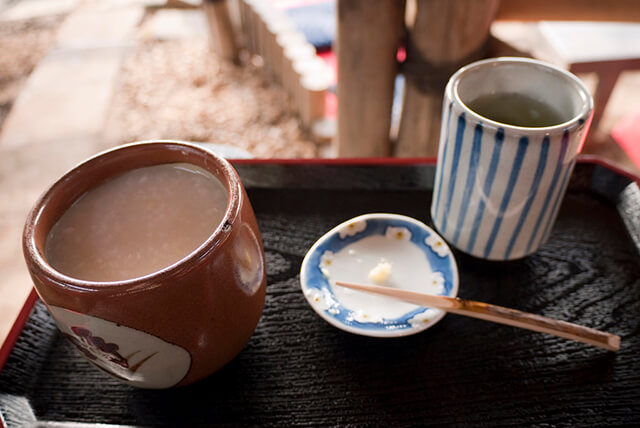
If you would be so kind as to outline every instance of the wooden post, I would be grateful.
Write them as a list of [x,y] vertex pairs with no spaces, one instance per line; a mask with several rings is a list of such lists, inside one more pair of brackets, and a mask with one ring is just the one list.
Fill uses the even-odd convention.
[[338,113],[338,155],[342,157],[375,156],[386,156],[390,154],[390,145],[389,136],[394,83],[397,72],[397,49],[403,33],[404,7],[404,0],[338,0],[337,7]]
[[242,0],[241,8],[243,20],[243,25],[246,41],[246,48],[251,56],[257,54],[257,45],[258,41],[257,28],[257,18],[256,5],[259,0]]
[[405,92],[398,139],[395,151],[396,156],[405,157],[436,157],[441,123],[441,114],[444,89],[449,78],[457,69],[483,56],[489,36],[490,26],[498,6],[498,0],[418,0],[414,26],[409,30],[407,45],[407,59],[405,63]]
[[238,62],[239,58],[238,55],[239,51],[226,0],[206,0],[203,4],[204,11],[207,18],[208,23],[211,47],[222,59]]
[[227,0],[227,5],[229,13],[230,21],[231,22],[235,37],[236,45],[239,49],[243,48],[245,44],[244,35],[242,29],[242,20],[240,6],[240,0]]
[[267,16],[273,12],[273,10],[268,2],[262,1],[253,1],[253,10],[255,14],[254,19],[254,27],[256,34],[256,53],[262,57],[263,61],[266,62],[266,58],[267,42],[265,38],[267,31],[267,24],[266,22]]
[[248,52],[252,51],[251,50],[249,36],[249,15],[249,7],[246,0],[237,0],[238,6],[239,12],[238,10],[239,16],[240,30],[243,48]]
[[307,75],[319,75],[323,69],[324,71],[325,62],[317,56],[303,58],[296,59],[293,63],[294,78],[297,84],[295,86],[293,101],[293,105],[295,109],[299,114],[302,119],[304,117],[303,112],[304,106],[306,102],[305,99],[305,90],[301,80]]
[[319,120],[325,117],[326,101],[327,92],[332,82],[332,71],[321,59],[313,68],[305,71],[301,76],[300,83],[299,108],[300,116],[303,126],[306,130],[311,131],[314,123]]
[[295,26],[289,17],[284,13],[278,10],[277,12],[270,16],[270,18],[267,22],[267,56],[269,59],[268,69],[271,79],[276,83],[281,84],[282,80],[282,51],[278,43],[278,37],[282,34],[290,33],[296,31]]
[[302,33],[295,29],[290,29],[292,30],[284,31],[277,35],[274,53],[274,61],[276,78],[276,82],[280,84],[284,87],[286,86],[285,77],[285,60],[284,53],[288,46],[296,44],[301,44],[306,42],[306,38]]
[[301,43],[292,44],[286,47],[284,51],[283,62],[283,86],[293,103],[295,103],[296,95],[299,89],[300,83],[299,79],[292,65],[297,61],[310,60],[316,56],[315,48],[306,41]]

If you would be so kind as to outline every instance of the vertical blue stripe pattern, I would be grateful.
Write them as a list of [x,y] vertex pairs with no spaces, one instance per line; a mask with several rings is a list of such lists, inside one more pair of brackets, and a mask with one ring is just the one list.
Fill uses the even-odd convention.
[[588,123],[579,123],[578,117],[567,126],[551,129],[526,129],[490,123],[470,112],[445,91],[445,102],[443,106],[442,135],[440,142],[430,210],[434,226],[443,238],[458,249],[473,256],[489,260],[512,260],[532,254],[552,235],[553,224],[562,208],[562,203]]
[[475,244],[485,208],[485,199],[490,196],[498,165],[504,139],[504,128],[499,128],[496,133],[494,140],[494,148],[491,159],[488,172],[483,187],[483,194],[480,199],[478,208],[474,220],[470,237],[467,246],[466,251],[471,253]]
[[437,177],[438,184],[437,187],[437,192],[434,198],[435,202],[435,207],[433,213],[434,221],[435,223],[438,213],[441,197],[442,186],[444,170],[444,166],[446,163],[446,156],[448,147],[450,124],[453,102],[449,103],[447,118],[446,121],[446,135],[442,142],[443,146],[442,155],[442,160],[438,159],[438,163],[440,163],[443,167],[439,169],[439,173]]
[[573,168],[575,164],[575,158],[564,172],[563,180],[555,199],[554,205],[546,224],[545,229],[540,242],[544,242],[549,236],[551,227],[556,216],[560,206],[560,202],[563,198],[564,194],[564,190],[567,184],[568,179]]
[[457,177],[458,173],[458,165],[460,157],[466,124],[465,114],[463,111],[458,118],[455,146],[452,161],[451,169],[449,173],[450,175],[450,182],[448,188],[448,192],[445,207],[445,216],[443,214],[442,233],[446,233],[448,215],[446,213],[450,213],[450,209]]
[[546,166],[550,142],[549,136],[548,135],[543,138],[541,145],[541,149],[534,177],[527,198],[525,205],[519,218],[518,222],[509,242],[504,256],[505,260],[509,259],[515,243],[520,233],[524,223],[527,218],[533,202],[535,198]]
[[465,218],[466,218],[472,191],[475,185],[476,178],[479,160],[481,152],[481,145],[483,133],[483,128],[481,123],[477,123],[475,127],[471,153],[466,181],[456,226],[453,241],[454,245],[457,245]]
[[538,236],[539,229],[543,220],[547,215],[548,207],[553,195],[554,195],[558,180],[562,171],[563,162],[567,151],[569,139],[569,132],[565,130],[562,137],[561,148],[558,156],[554,173],[550,186],[546,193],[545,201],[538,217],[526,248],[526,253],[529,253],[532,247],[534,241]]
[[528,137],[524,136],[520,138],[517,151],[508,181],[507,188],[504,195],[495,221],[486,246],[484,250],[484,258],[488,258],[488,257],[492,250],[503,219],[504,214],[508,206],[519,175],[529,142]]

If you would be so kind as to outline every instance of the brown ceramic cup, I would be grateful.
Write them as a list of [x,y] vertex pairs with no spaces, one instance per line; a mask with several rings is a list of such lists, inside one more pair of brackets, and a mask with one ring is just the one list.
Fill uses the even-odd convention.
[[[129,144],[100,154],[79,165],[58,180],[38,201],[28,215],[23,235],[23,250],[27,265],[40,298],[45,303],[61,331],[94,365],[126,383],[143,388],[163,388],[186,385],[212,374],[234,358],[248,342],[261,316],[265,296],[266,280],[263,246],[253,210],[236,171],[226,160],[200,147],[178,142],[160,141]],[[58,272],[48,264],[44,254],[45,241],[50,229],[70,205],[87,191],[105,181],[129,170],[141,167],[173,162],[187,162],[203,168],[219,179],[228,192],[228,202],[223,219],[212,234],[194,251],[174,264],[151,274],[128,280],[109,282],[95,282],[76,279]]]

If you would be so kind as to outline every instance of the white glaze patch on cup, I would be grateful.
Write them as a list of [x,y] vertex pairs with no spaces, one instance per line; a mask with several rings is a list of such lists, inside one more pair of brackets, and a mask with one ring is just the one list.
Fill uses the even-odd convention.
[[184,348],[167,342],[151,334],[102,319],[68,310],[57,306],[49,306],[49,310],[61,331],[78,349],[92,363],[118,379],[134,386],[145,388],[167,388],[175,385],[185,377],[191,367],[191,356]]

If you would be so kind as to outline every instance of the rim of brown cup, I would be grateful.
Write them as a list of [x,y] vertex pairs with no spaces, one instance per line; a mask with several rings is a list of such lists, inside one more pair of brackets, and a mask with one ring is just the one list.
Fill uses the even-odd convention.
[[[78,164],[62,176],[42,194],[27,215],[22,238],[24,256],[32,275],[41,275],[49,279],[52,286],[72,291],[89,292],[98,292],[108,294],[134,293],[162,284],[162,278],[186,275],[204,261],[206,255],[215,250],[226,240],[239,213],[241,193],[241,182],[236,172],[227,160],[216,154],[194,144],[171,140],[153,140],[136,142],[119,146],[97,154]],[[185,162],[200,166],[214,175],[227,190],[228,202],[223,218],[206,240],[193,251],[179,260],[166,267],[146,275],[124,280],[112,281],[94,281],[84,280],[63,274],[51,266],[44,256],[44,247],[49,231],[62,215],[80,196],[104,182],[130,170],[141,167],[178,162]]]

